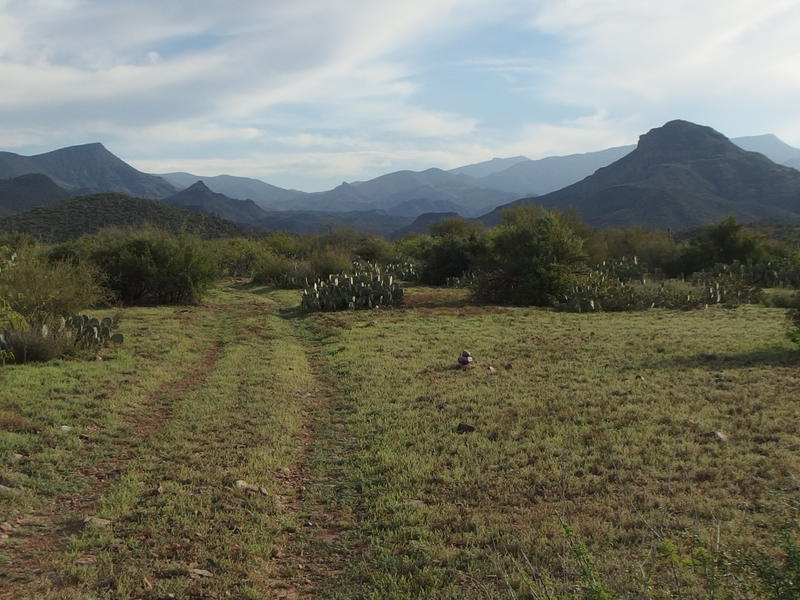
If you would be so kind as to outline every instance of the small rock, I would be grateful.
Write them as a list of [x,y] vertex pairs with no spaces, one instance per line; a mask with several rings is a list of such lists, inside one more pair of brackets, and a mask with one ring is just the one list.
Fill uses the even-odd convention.
[[70,426],[63,425],[59,428],[64,432],[69,432],[73,430],[74,428]]
[[493,373],[497,372],[497,369],[492,366],[489,366],[488,369],[489,372]]
[[644,376],[640,375],[636,375],[636,380],[640,381],[644,381]]
[[107,527],[111,525],[112,521],[108,519],[99,518],[95,517],[88,517],[83,520],[84,525],[96,527],[103,528]]
[[20,496],[22,494],[22,490],[15,488],[13,488],[0,484],[0,497],[12,498]]
[[457,433],[464,433],[473,432],[477,429],[475,426],[462,422],[457,425],[456,430]]
[[246,492],[255,493],[261,494],[266,496],[269,494],[265,488],[253,485],[243,480],[237,480],[234,485],[238,489],[240,489]]
[[103,360],[102,356],[98,355],[95,356],[95,361],[101,361]]
[[463,350],[461,354],[457,360],[460,365],[464,366],[473,363],[473,358],[468,350]]
[[213,575],[210,571],[202,569],[189,569],[189,576],[193,578],[206,577],[213,577]]
[[721,431],[715,431],[714,433],[713,431],[713,436],[719,441],[723,443],[727,443],[729,440],[728,435]]
[[96,561],[96,557],[92,555],[88,555],[80,558],[75,561],[75,564],[79,565],[83,565],[94,564]]

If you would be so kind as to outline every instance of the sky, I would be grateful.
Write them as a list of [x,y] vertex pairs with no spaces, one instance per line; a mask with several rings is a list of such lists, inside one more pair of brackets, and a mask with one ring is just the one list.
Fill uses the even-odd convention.
[[449,168],[499,157],[523,155],[533,158],[598,150],[636,142],[639,135],[676,117],[712,127],[730,137],[773,133],[795,147],[800,141],[800,0],[403,0],[192,0],[0,0],[0,149],[28,155],[96,140],[138,169],[153,173],[184,171],[207,176],[223,173],[260,178],[278,186],[315,191],[401,169]]

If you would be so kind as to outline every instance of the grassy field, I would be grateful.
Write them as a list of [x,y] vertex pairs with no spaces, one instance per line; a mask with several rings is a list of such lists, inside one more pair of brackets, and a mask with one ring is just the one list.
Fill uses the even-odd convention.
[[[295,309],[297,293],[221,286],[202,307],[125,309],[121,326],[126,344],[102,353],[104,360],[0,368],[0,523],[0,598],[334,598],[341,599],[572,598],[768,598],[751,565],[765,555],[778,558],[781,532],[797,520],[800,439],[796,402],[800,394],[800,354],[785,340],[785,310],[759,307],[607,314],[569,314],[537,309],[468,306],[460,290],[411,289],[404,309],[302,316]],[[452,367],[465,347],[475,355],[476,368],[464,371]],[[462,422],[475,431],[458,432]]]

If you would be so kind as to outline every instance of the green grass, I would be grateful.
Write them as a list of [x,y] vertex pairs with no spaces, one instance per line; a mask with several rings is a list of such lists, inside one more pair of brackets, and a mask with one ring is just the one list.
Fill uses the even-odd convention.
[[[40,572],[11,571],[0,583],[12,586],[17,598],[290,598],[383,599],[675,597],[692,598],[766,598],[750,565],[752,556],[780,556],[781,529],[796,520],[800,439],[796,424],[800,355],[785,338],[785,310],[765,307],[599,314],[568,314],[536,309],[467,306],[462,290],[410,290],[407,308],[304,316],[296,311],[298,292],[218,288],[203,307],[126,309],[121,327],[126,344],[104,352],[105,361],[13,366],[0,369],[0,412],[6,426],[0,437],[2,484],[22,490],[22,495],[1,499],[2,519],[16,527],[0,548],[7,565],[19,565],[22,552],[35,557]],[[19,518],[45,513],[54,500],[66,506],[56,519],[27,525]],[[464,347],[474,354],[477,366],[468,372],[452,368]],[[30,546],[42,528],[61,542],[48,550]],[[109,527],[70,527],[87,515],[111,519]],[[266,495],[235,489],[239,479],[265,489]],[[114,468],[116,476],[98,485],[97,472]],[[473,433],[456,433],[461,421],[476,426]]]

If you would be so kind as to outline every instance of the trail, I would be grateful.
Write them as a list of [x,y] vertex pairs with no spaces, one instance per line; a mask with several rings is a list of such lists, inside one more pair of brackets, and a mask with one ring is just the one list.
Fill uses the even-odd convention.
[[[83,528],[83,520],[90,515],[98,499],[124,471],[126,463],[134,457],[141,442],[164,425],[170,417],[172,405],[185,394],[202,386],[219,359],[223,344],[222,340],[217,340],[203,352],[201,360],[185,375],[177,381],[166,382],[148,398],[142,411],[128,421],[132,435],[118,445],[118,453],[102,462],[92,464],[73,476],[86,481],[86,486],[82,491],[60,495],[32,512],[21,515],[5,525],[4,531],[8,536],[0,547],[10,557],[4,564],[4,585],[0,592],[0,600],[12,600],[27,597],[25,589],[42,582],[42,577],[52,583],[58,579],[57,573],[48,572],[47,557],[64,549],[65,538]],[[64,515],[71,515],[71,520],[64,522]],[[135,439],[137,444],[125,443]]]
[[[265,567],[260,586],[266,597],[278,600],[312,600],[324,597],[336,587],[336,579],[355,552],[344,539],[348,530],[342,524],[351,521],[352,516],[343,513],[339,507],[332,507],[319,500],[318,488],[331,484],[326,475],[314,467],[314,454],[318,449],[320,430],[334,420],[336,404],[336,390],[321,361],[321,343],[312,330],[308,320],[285,315],[292,329],[291,334],[304,351],[306,363],[314,379],[313,389],[302,394],[306,400],[301,433],[297,439],[298,457],[294,465],[279,475],[291,494],[283,499],[284,509],[293,515],[299,527],[286,530],[280,545],[282,549]],[[284,304],[281,307],[285,313],[288,307]]]

